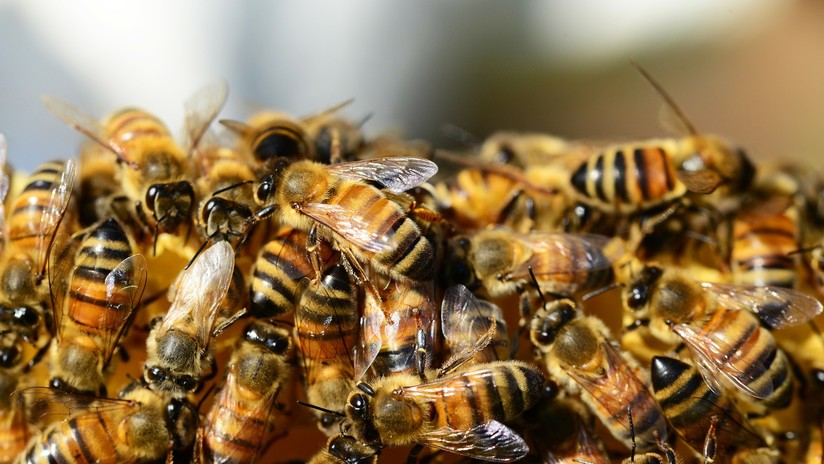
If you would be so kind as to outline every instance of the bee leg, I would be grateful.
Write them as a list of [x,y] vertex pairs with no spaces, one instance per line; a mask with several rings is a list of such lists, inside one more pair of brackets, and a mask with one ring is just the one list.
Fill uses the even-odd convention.
[[407,459],[407,464],[418,464],[418,457],[423,449],[423,445],[417,444],[411,448],[409,455]]
[[50,347],[52,339],[49,339],[48,342],[38,349],[34,356],[32,358],[22,369],[23,373],[28,373],[36,365],[41,361]]
[[497,224],[513,224],[515,217],[515,213],[517,212],[518,202],[523,196],[524,192],[521,188],[513,193],[511,197],[501,210],[498,215],[495,222]]
[[317,233],[317,225],[314,223],[307,234],[306,249],[311,264],[316,276],[318,277],[322,275],[322,266],[320,252],[320,245]]
[[416,335],[416,370],[420,379],[424,383],[428,382],[425,374],[427,366],[428,354],[426,349],[427,343],[426,336],[426,332],[422,324],[422,321],[420,317],[420,313],[418,308],[414,308],[413,311],[416,321],[417,328]]
[[703,450],[704,464],[713,464],[717,449],[716,430],[718,422],[718,416],[712,416],[712,419],[706,435]]
[[121,360],[124,364],[128,363],[131,358],[127,350],[123,346],[119,346],[118,349],[118,355]]

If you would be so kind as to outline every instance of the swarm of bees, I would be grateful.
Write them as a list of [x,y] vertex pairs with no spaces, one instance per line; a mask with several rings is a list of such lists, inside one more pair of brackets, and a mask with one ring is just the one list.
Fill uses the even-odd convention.
[[498,133],[458,154],[392,136],[366,138],[359,123],[340,115],[348,101],[304,118],[267,110],[242,121],[216,120],[229,94],[224,82],[208,86],[185,102],[184,137],[178,141],[158,118],[139,108],[124,108],[100,120],[57,98],[45,97],[46,109],[87,137],[74,159],[44,163],[29,175],[11,171],[4,138],[0,138],[0,419],[0,463],[300,462],[341,464],[386,462],[709,463],[824,462],[824,341],[814,320],[821,314],[824,177],[799,166],[755,166],[744,152],[718,137],[697,132],[666,92],[639,67],[684,128],[680,137],[607,144],[572,141],[544,134]]

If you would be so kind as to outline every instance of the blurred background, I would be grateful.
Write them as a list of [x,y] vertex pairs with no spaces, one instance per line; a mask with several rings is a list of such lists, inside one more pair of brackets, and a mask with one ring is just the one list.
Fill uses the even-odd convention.
[[482,138],[497,129],[549,132],[570,138],[629,139],[670,135],[659,126],[659,99],[627,62],[631,58],[644,65],[678,101],[699,131],[718,133],[746,146],[755,159],[816,159],[824,150],[821,122],[824,115],[824,3],[810,0],[696,0],[675,2],[570,0],[507,2],[473,0],[397,2],[370,0],[328,1],[233,1],[203,0],[120,2],[96,0],[52,1],[0,0],[0,129],[9,139],[9,157],[15,166],[29,170],[42,160],[72,155],[81,137],[46,111],[38,98],[44,93],[61,98],[98,117],[124,105],[138,105],[159,115],[175,133],[181,129],[184,100],[200,87],[224,78],[230,85],[229,103],[220,117],[243,119],[261,106],[280,109],[301,117],[353,97],[355,101],[343,113],[356,120],[373,113],[364,130],[371,135],[395,128],[409,137],[431,139],[438,147],[459,145],[442,134],[441,125],[450,122]]

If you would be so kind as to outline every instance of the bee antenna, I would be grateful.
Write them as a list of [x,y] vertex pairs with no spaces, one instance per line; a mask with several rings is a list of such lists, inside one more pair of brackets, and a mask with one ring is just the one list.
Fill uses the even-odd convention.
[[808,247],[801,248],[791,251],[786,254],[787,256],[791,256],[797,254],[801,254],[810,252],[821,248],[822,244],[818,244]]
[[345,417],[345,414],[325,408],[309,403],[298,400],[297,403],[303,406],[308,408],[317,410],[340,417]]
[[675,101],[653,77],[642,67],[638,63],[631,59],[630,58],[630,63],[654,89],[665,102],[675,113],[689,133],[691,135],[697,135],[697,132],[695,128]]
[[217,190],[212,193],[212,197],[224,192],[240,187],[247,184],[252,184],[255,182],[251,180],[247,180],[247,181],[238,182],[238,183],[227,186]]
[[482,140],[465,129],[452,124],[446,123],[441,126],[441,131],[445,136],[454,140],[470,148],[479,148],[482,144]]
[[627,413],[630,433],[631,439],[631,457],[630,461],[634,464],[635,460],[636,446],[635,432],[634,425],[632,417],[631,409],[631,405],[628,404],[626,410],[627,408]]
[[373,397],[375,396],[375,392],[373,388],[364,382],[359,382],[356,387],[368,395]]
[[196,406],[196,411],[200,411],[201,407],[206,400],[214,391],[217,385],[213,383],[207,390]]
[[373,117],[375,113],[374,112],[370,112],[359,121],[356,125],[357,128],[360,129]]
[[530,265],[528,268],[529,274],[534,285],[540,297],[543,302],[543,305],[546,306],[547,305],[547,301],[545,296],[542,291],[535,275],[533,268]]
[[215,234],[213,234],[213,235],[207,238],[201,245],[191,259],[183,269],[184,270],[188,270],[195,260],[208,244]]
[[615,283],[608,285],[592,291],[584,295],[581,299],[584,302],[592,298],[612,290],[619,287],[623,287],[626,285],[622,282],[615,282]]

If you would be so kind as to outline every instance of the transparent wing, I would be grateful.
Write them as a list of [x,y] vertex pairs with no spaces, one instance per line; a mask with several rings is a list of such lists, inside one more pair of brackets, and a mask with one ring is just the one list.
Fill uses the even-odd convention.
[[14,402],[27,412],[27,417],[32,423],[79,416],[85,414],[128,414],[137,410],[141,406],[133,401],[110,398],[98,398],[85,395],[70,393],[63,390],[46,387],[28,387],[14,391],[11,397]]
[[191,155],[205,133],[209,126],[223,107],[226,101],[228,94],[228,85],[224,80],[210,85],[198,91],[186,101],[184,106],[185,116],[184,124],[185,128],[185,138],[183,147],[187,149],[187,153]]
[[68,288],[71,271],[74,266],[76,253],[82,239],[82,234],[72,237],[62,233],[56,235],[53,245],[53,251],[50,256],[48,268],[48,276],[50,295],[52,303],[52,309],[53,321],[58,342],[62,341],[62,336],[65,298]]
[[350,98],[342,102],[330,107],[313,114],[300,118],[304,122],[310,124],[339,112],[342,109],[354,102],[354,98]]
[[673,324],[671,329],[680,336],[697,361],[697,367],[712,390],[721,394],[717,378],[723,378],[743,392],[757,399],[766,399],[773,393],[774,389],[772,382],[755,382],[759,374],[766,372],[767,368],[758,357],[739,368],[732,360],[740,356],[740,348],[736,348],[719,333],[706,331],[691,324]]
[[436,174],[438,170],[437,165],[430,160],[415,158],[392,157],[350,162],[328,166],[333,175],[352,181],[373,181],[378,183],[384,188],[397,193],[403,192],[423,183]]
[[355,348],[354,373],[354,379],[357,381],[361,380],[367,371],[372,365],[376,358],[380,350],[383,343],[383,337],[382,330],[386,321],[384,312],[379,302],[374,297],[370,291],[364,292],[363,314],[360,321],[360,332],[357,344]]
[[427,432],[421,436],[418,443],[476,459],[494,462],[511,462],[523,458],[529,452],[529,447],[521,437],[511,429],[498,421],[493,420],[479,425],[467,430],[458,430],[446,427]]
[[174,299],[169,310],[161,323],[164,330],[173,330],[176,325],[189,317],[197,326],[197,335],[199,346],[204,347],[208,346],[212,333],[221,302],[226,295],[230,285],[234,267],[234,252],[230,244],[224,241],[213,245],[198,256],[188,270],[184,270],[178,279]]
[[781,329],[806,323],[822,312],[822,305],[819,300],[799,291],[780,287],[720,284],[701,282],[702,287],[716,298],[719,306],[727,309],[746,310],[756,314],[763,323],[772,329]]
[[497,325],[499,321],[503,322],[503,316],[499,307],[489,302],[477,299],[464,285],[457,285],[446,289],[441,309],[441,321],[444,340],[451,354],[448,360],[443,363],[442,371],[453,370],[473,357],[488,346],[497,332]]
[[106,276],[105,281],[107,309],[103,313],[104,320],[100,322],[101,326],[111,330],[103,330],[103,343],[101,349],[105,366],[108,365],[115,348],[123,335],[128,328],[134,316],[134,312],[143,293],[147,279],[147,264],[143,255],[137,254],[123,260]]
[[42,101],[48,110],[60,119],[79,132],[85,135],[103,147],[116,155],[121,161],[129,163],[132,168],[138,168],[136,164],[128,159],[128,154],[124,148],[113,139],[103,125],[95,118],[84,113],[72,105],[66,102],[53,97],[43,96]]
[[6,197],[10,187],[10,180],[6,171],[7,157],[7,143],[4,134],[0,133],[0,248],[4,242],[5,244],[6,234],[5,208],[4,206]]
[[52,247],[53,241],[68,207],[76,177],[76,163],[74,159],[68,159],[66,163],[59,182],[52,190],[50,200],[42,215],[39,225],[39,232],[35,243],[39,277],[44,275],[49,253]]
[[[666,440],[667,428],[663,413],[650,392],[645,385],[608,342],[604,342],[600,345],[604,355],[605,367],[603,376],[596,376],[588,375],[573,368],[567,370],[569,375],[600,404],[604,411],[629,431],[629,422],[627,412],[628,407],[633,411],[658,411],[654,430],[662,440]],[[631,403],[627,399],[634,399]],[[635,417],[636,422],[640,419]]]
[[358,213],[334,204],[312,203],[301,206],[299,212],[324,225],[343,238],[343,242],[350,242],[359,248],[367,251],[376,252],[389,251],[396,247],[395,240],[387,240],[387,235],[372,227],[368,220]]
[[515,268],[509,276],[514,279],[529,278],[529,268],[533,269],[537,277],[567,274],[584,274],[610,268],[624,253],[624,248],[621,243],[608,237],[595,234],[536,233],[515,236],[533,250],[533,255],[521,265]]

